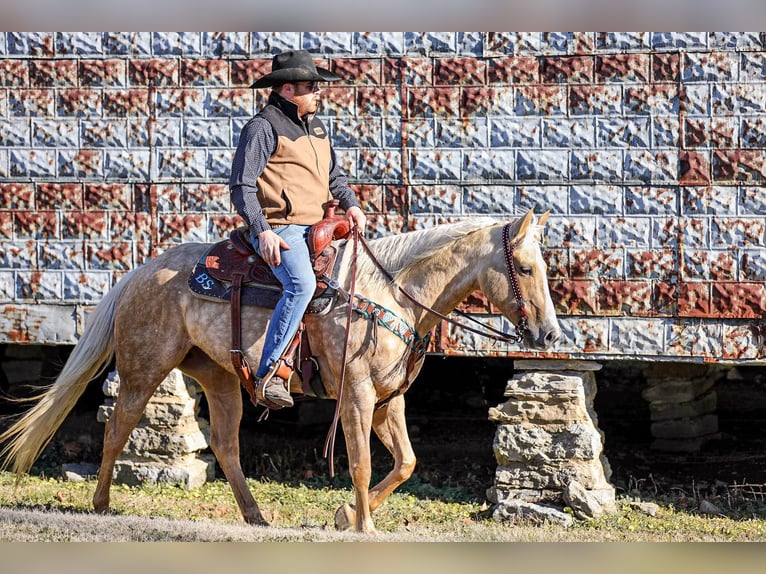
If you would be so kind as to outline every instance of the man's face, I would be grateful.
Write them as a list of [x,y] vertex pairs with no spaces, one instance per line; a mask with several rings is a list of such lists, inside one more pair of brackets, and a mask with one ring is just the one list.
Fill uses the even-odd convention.
[[285,87],[290,88],[291,95],[283,94],[286,98],[294,103],[298,106],[298,112],[299,116],[303,116],[307,114],[312,114],[317,112],[320,99],[320,89],[317,81],[307,82],[299,82],[292,84],[286,84]]

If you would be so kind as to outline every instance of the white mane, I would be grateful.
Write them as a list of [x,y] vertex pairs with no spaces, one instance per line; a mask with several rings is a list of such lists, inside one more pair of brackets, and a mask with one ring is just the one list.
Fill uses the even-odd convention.
[[[445,246],[460,238],[483,229],[507,223],[506,220],[483,216],[484,217],[474,217],[454,223],[448,223],[425,229],[382,237],[368,241],[371,250],[382,266],[396,280],[425,260],[430,258]],[[369,283],[386,284],[387,280],[368,256],[361,256],[358,260],[357,277]],[[545,226],[538,225],[536,217],[521,242],[521,246],[532,242],[540,243]],[[358,250],[363,251],[361,245]]]

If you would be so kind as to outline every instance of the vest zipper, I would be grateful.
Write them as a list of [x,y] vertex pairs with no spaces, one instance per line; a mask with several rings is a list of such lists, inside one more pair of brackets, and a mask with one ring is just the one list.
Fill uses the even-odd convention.
[[318,153],[317,153],[312,140],[310,133],[309,127],[309,123],[303,120],[301,120],[302,125],[306,134],[311,148],[314,154],[315,158],[315,162],[317,169],[317,174],[321,176],[321,171],[319,163]]

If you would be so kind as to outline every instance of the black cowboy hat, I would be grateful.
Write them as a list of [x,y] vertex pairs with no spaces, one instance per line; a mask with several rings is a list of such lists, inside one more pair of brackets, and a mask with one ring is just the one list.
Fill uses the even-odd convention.
[[342,79],[326,69],[316,66],[310,54],[304,50],[295,50],[281,53],[274,56],[272,64],[272,71],[254,82],[250,88],[265,88],[279,84],[306,81],[337,81]]

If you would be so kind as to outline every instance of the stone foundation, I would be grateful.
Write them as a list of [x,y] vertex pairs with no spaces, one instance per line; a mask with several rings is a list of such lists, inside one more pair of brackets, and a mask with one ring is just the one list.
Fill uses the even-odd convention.
[[[603,452],[603,436],[598,427],[593,402],[596,391],[594,371],[601,368],[598,363],[582,361],[525,360],[514,362],[516,373],[508,383],[504,394],[509,400],[489,410],[489,418],[498,424],[493,446],[498,466],[493,487],[488,493],[490,500],[498,505],[495,516],[502,520],[513,514],[529,517],[535,504],[540,506],[542,520],[550,520],[551,509],[561,509],[569,505],[581,519],[615,510],[615,492],[609,481],[611,470]],[[558,521],[565,522],[563,511]]]
[[651,433],[654,438],[651,449],[675,452],[697,452],[710,440],[718,438],[717,396],[713,386],[722,373],[715,366],[695,364],[678,364],[660,363],[651,365],[644,371],[647,385],[641,395],[649,404],[651,423]]
[[[160,385],[146,406],[143,417],[131,434],[127,443],[115,464],[114,482],[132,485],[163,482],[181,485],[188,489],[196,488],[215,477],[215,460],[212,455],[200,453],[208,447],[209,429],[208,422],[196,416],[199,396],[199,390],[195,382],[183,376],[180,371],[174,370]],[[97,414],[99,422],[107,422],[113,411],[115,400],[119,392],[119,376],[116,372],[109,375],[103,385],[103,391],[107,398]]]

